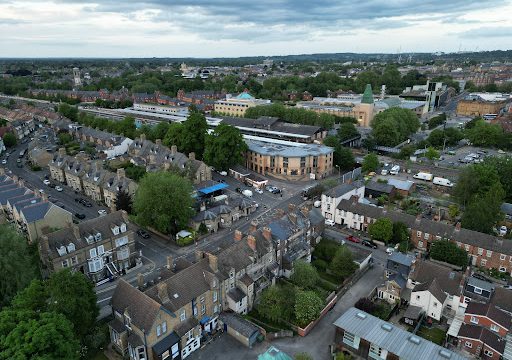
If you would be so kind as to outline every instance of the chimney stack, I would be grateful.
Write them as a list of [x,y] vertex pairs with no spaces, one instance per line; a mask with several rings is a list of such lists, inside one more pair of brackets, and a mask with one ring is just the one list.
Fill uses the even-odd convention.
[[218,271],[218,260],[217,256],[210,253],[208,253],[208,261],[210,266],[214,273]]
[[171,270],[172,272],[174,269],[174,265],[173,256],[169,255],[166,257],[167,263],[167,269]]
[[421,221],[421,216],[419,213],[416,217],[415,221],[416,223],[420,223]]
[[295,210],[295,205],[290,203],[288,206],[288,208],[290,212]]
[[146,134],[142,133],[140,136],[140,139],[143,141],[147,140],[146,139]]
[[293,213],[290,213],[289,216],[290,221],[294,224],[297,224],[297,214]]
[[257,229],[258,223],[254,220],[252,220],[250,224],[249,232],[253,233],[257,231]]
[[142,273],[138,273],[137,276],[137,285],[139,289],[142,289],[144,286],[144,275]]
[[177,147],[176,145],[172,145],[171,148],[171,155],[175,155],[177,152]]
[[195,160],[195,152],[190,152],[189,155],[189,160]]
[[310,216],[309,215],[309,212],[310,210],[308,206],[302,206],[300,210],[302,214],[306,217]]
[[247,240],[247,242],[250,248],[254,251],[256,251],[256,240],[254,236],[252,235],[248,235]]
[[76,236],[74,237],[78,239],[80,238],[80,234],[79,227],[77,225],[73,224],[72,228],[74,236]]
[[24,180],[20,178],[18,180],[18,185],[21,187],[25,186],[24,185]]
[[5,169],[2,167],[0,167],[0,175],[5,175]]
[[161,145],[162,144],[162,140],[160,139],[156,139],[155,142],[156,145]]
[[158,296],[163,304],[170,302],[170,301],[167,288],[167,284],[165,282],[161,282],[157,284],[157,286]]
[[263,237],[268,241],[270,241],[272,237],[272,233],[270,228],[268,227],[264,227],[263,230]]
[[241,231],[237,230],[235,230],[234,235],[234,240],[236,241],[240,241],[242,239],[243,235]]
[[60,149],[59,147],[58,153],[61,157],[62,156],[66,155],[66,149],[62,147]]
[[459,222],[457,222],[455,226],[455,231],[460,231],[461,229],[461,223]]
[[125,170],[124,168],[121,168],[117,169],[117,178],[120,180],[124,178],[125,178]]
[[196,262],[200,261],[204,256],[204,255],[203,251],[196,249],[195,252],[195,258]]

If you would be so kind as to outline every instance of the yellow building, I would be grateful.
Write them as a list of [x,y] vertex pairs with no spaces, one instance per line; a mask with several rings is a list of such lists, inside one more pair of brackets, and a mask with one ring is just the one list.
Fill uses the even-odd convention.
[[507,97],[501,94],[485,93],[473,93],[468,95],[465,99],[459,101],[457,105],[457,115],[470,116],[482,116],[486,114],[497,114],[506,106],[507,102]]
[[221,100],[216,100],[214,107],[214,111],[217,113],[228,116],[234,116],[243,117],[245,113],[248,108],[253,107],[260,105],[267,105],[272,104],[270,100],[261,99],[257,99],[252,96],[246,91],[233,98],[228,98]]

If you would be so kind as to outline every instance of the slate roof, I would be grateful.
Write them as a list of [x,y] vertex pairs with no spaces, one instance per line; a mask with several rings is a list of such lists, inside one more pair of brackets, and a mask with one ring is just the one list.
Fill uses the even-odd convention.
[[388,257],[388,261],[394,262],[405,266],[409,267],[412,265],[413,259],[409,256],[400,252],[396,251],[395,251]]
[[382,193],[389,194],[394,190],[394,186],[391,185],[386,183],[383,183],[375,181],[371,181],[366,184],[365,183],[365,188],[369,190]]
[[245,274],[239,279],[244,285],[249,286],[253,283],[254,283],[254,281],[249,275]]
[[502,338],[486,328],[481,326],[468,324],[462,324],[457,337],[469,338],[470,339],[481,340],[482,342],[501,354],[503,354],[505,347],[506,341]]
[[340,197],[353,190],[357,188],[357,187],[352,184],[343,183],[329,190],[324,193],[327,197],[336,198]]
[[455,271],[445,266],[429,261],[425,260],[423,261],[419,261],[415,266],[409,277],[412,280],[419,283],[425,283],[435,278],[438,284],[443,291],[451,295],[458,295],[461,291],[461,283],[463,278],[463,274]]
[[402,180],[391,178],[389,179],[388,180],[388,184],[395,187],[397,189],[406,191],[410,191],[413,186],[414,186],[414,182],[412,181],[406,180]]
[[208,263],[208,259],[204,258],[198,262],[190,266],[167,279],[161,281],[166,285],[167,295],[167,299],[161,299],[159,295],[158,284],[153,286],[145,291],[145,294],[161,304],[170,311],[175,312],[184,306],[205,293],[211,289],[211,281],[213,273]]
[[147,331],[151,328],[161,307],[160,304],[144,293],[130,285],[130,284],[121,278],[118,283],[114,291],[111,302],[113,310],[123,314],[126,310],[133,324],[139,328]]
[[259,328],[247,320],[241,317],[240,315],[229,312],[224,312],[219,315],[219,320],[226,324],[230,327],[235,330],[240,334],[247,338],[249,338],[260,331]]
[[412,291],[413,292],[425,291],[429,291],[441,304],[444,303],[445,300],[447,296],[445,292],[441,289],[435,278],[425,283],[416,285]]
[[242,301],[247,295],[240,289],[237,287],[234,288],[228,291],[228,294],[227,294],[233,301],[238,302]]
[[174,330],[178,335],[180,338],[182,337],[189,331],[199,324],[198,320],[194,317],[189,317],[184,321],[180,322],[174,329]]
[[397,273],[390,275],[388,279],[390,280],[388,281],[394,281],[399,285],[401,289],[404,289],[407,283],[407,279],[404,278],[401,274]]
[[27,188],[22,187],[18,187],[18,185],[11,185],[13,186],[9,186],[2,188],[0,188],[0,205],[4,206],[6,205],[8,200],[25,194],[25,193],[29,191]]
[[422,307],[417,306],[409,305],[406,310],[403,316],[405,318],[418,320],[420,316],[423,311]]
[[507,312],[512,314],[512,290],[506,289],[499,287],[497,287],[491,300],[491,303],[497,307]]
[[417,336],[399,327],[371,315],[353,307],[351,307],[341,316],[334,323],[335,326],[345,330],[394,354],[401,359],[406,360],[463,360],[465,357]]
[[341,200],[337,208],[343,210],[375,219],[382,217],[388,217],[394,222],[398,221],[402,222],[414,231],[420,231],[462,243],[498,252],[512,256],[512,241],[507,241],[492,235],[486,234],[471,230],[462,228],[458,231],[453,225],[421,218],[417,218],[411,215],[395,211],[385,210],[381,208],[371,206],[347,200]]
[[22,216],[24,217],[27,223],[31,223],[43,219],[51,208],[55,206],[51,203],[47,202],[40,202],[38,203],[32,204],[24,207],[21,211]]
[[512,316],[509,314],[499,309],[492,304],[487,304],[474,302],[470,302],[467,307],[465,314],[468,315],[474,315],[485,316],[506,328],[507,330],[511,328],[512,322]]

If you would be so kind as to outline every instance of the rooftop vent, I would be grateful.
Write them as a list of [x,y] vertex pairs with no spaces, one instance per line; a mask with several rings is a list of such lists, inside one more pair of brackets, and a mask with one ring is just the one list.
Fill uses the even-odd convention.
[[454,279],[455,277],[455,273],[454,272],[450,272],[449,277],[450,279]]
[[447,359],[450,359],[452,355],[452,353],[446,350],[440,350],[439,353],[440,356]]
[[176,292],[173,296],[176,300],[179,296]]
[[367,314],[360,312],[359,311],[356,315],[356,317],[360,318],[361,319],[365,319],[367,318]]
[[408,340],[414,344],[419,345],[421,341],[422,340],[418,337],[414,335],[413,335],[411,336],[410,336]]
[[391,332],[392,328],[392,326],[390,325],[391,324],[385,323],[381,325],[381,328],[386,331],[389,332]]

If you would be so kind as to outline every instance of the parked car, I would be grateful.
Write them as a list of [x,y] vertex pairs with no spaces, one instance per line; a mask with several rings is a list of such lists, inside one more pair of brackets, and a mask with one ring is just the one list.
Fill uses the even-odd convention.
[[330,226],[334,226],[335,224],[334,220],[328,219],[326,219],[325,222],[325,224]]
[[42,194],[46,193],[45,192],[43,189],[39,189],[39,193]]
[[258,188],[253,189],[259,194],[263,194],[263,190],[259,188]]
[[360,239],[357,237],[352,235],[348,235],[346,239],[349,241],[356,243],[361,243],[361,239]]
[[99,209],[98,212],[99,215],[102,216],[107,214],[106,210],[102,209]]
[[46,185],[50,185],[50,181],[48,179],[44,179],[46,180],[43,180],[43,183]]
[[386,250],[386,252],[389,256],[390,255],[396,250],[394,248],[390,247],[389,246]]
[[367,240],[363,240],[362,242],[362,246],[363,245],[367,247],[369,247],[373,249],[377,249],[378,248],[377,244],[376,244],[372,241]]
[[7,160],[5,158],[3,161],[2,159],[2,164],[5,164],[3,165],[7,164]]
[[507,234],[508,230],[506,226],[504,225],[500,227],[499,231],[499,235],[501,236],[505,236]]
[[82,213],[76,213],[75,216],[76,218],[81,219],[85,219],[86,215]]
[[272,191],[274,187],[269,185],[264,188],[269,192],[273,192]]
[[55,189],[56,191],[61,192],[63,191],[63,188],[60,186],[56,186]]
[[281,193],[281,190],[279,188],[275,187],[274,186],[272,192],[273,194],[277,194]]
[[225,171],[221,171],[218,173],[222,176],[227,176],[227,172]]
[[136,231],[137,235],[144,239],[146,239],[150,238],[150,234],[143,229],[140,229]]

